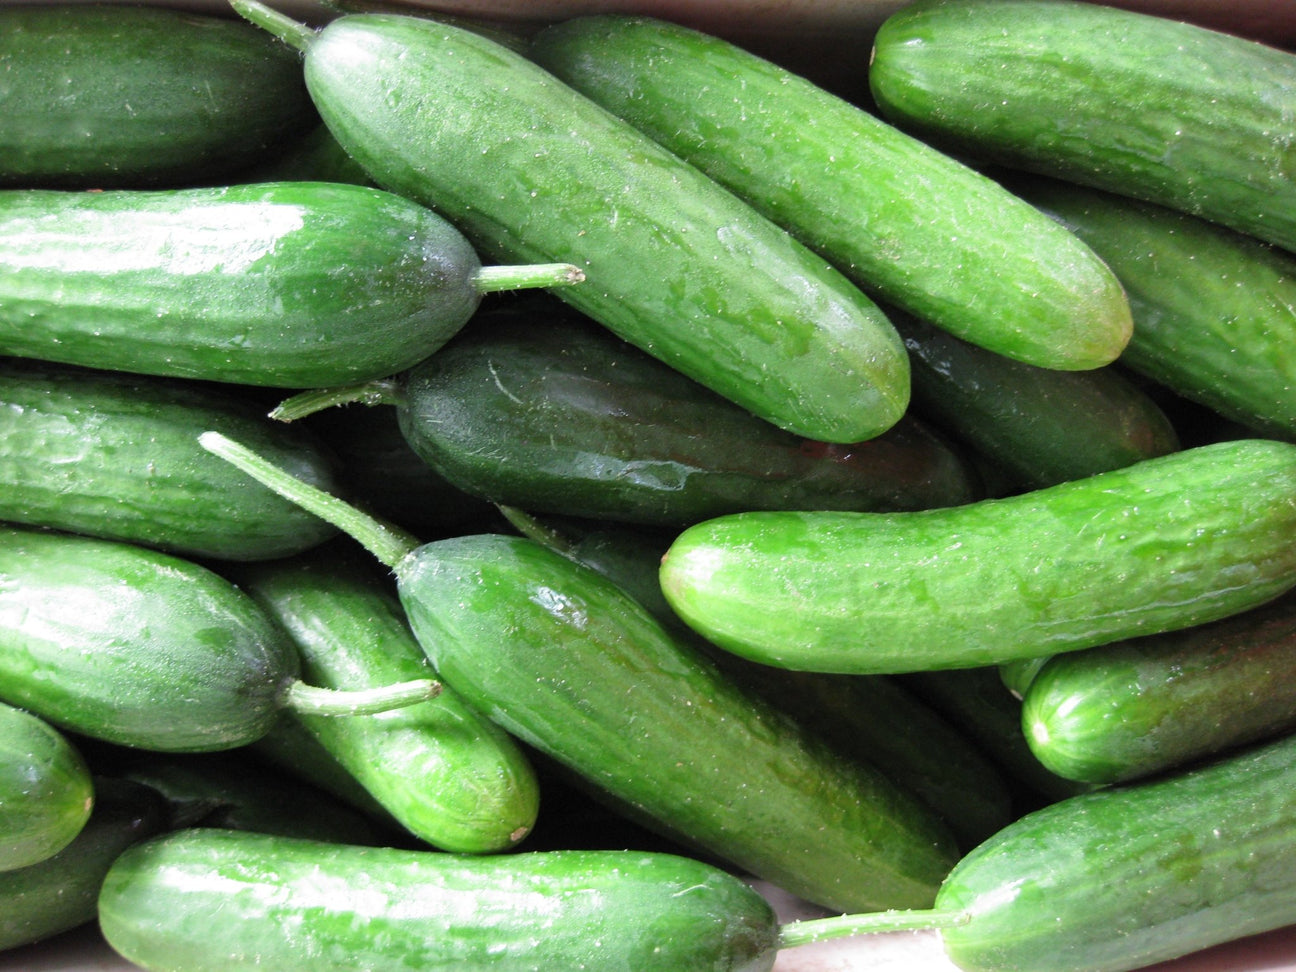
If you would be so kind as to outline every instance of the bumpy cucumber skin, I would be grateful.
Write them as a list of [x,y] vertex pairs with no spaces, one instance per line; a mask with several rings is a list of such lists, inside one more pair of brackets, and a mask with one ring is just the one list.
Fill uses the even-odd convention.
[[31,187],[99,188],[191,184],[224,177],[319,122],[302,80],[299,60],[256,30],[236,20],[145,6],[36,4],[4,6],[0,14],[0,185]]
[[441,346],[476,311],[480,298],[474,278],[481,265],[469,244],[450,224],[422,206],[374,188],[347,184],[282,182],[188,189],[91,193],[9,190],[0,196],[0,353],[122,371],[279,387],[317,387],[383,378],[415,363]]
[[664,594],[685,622],[722,647],[761,662],[789,668],[848,673],[893,672],[986,665],[1068,651],[1210,621],[1259,605],[1296,585],[1296,550],[1289,540],[1296,525],[1296,445],[1270,440],[1236,440],[1188,449],[1101,474],[1017,495],[947,509],[899,513],[780,512],[738,514],[706,521],[684,530],[666,553],[660,575]]
[[908,416],[871,441],[844,446],[808,441],[760,419],[596,325],[564,314],[517,321],[481,319],[407,374],[398,417],[409,445],[442,475],[468,493],[535,512],[680,528],[710,516],[750,509],[915,509],[959,504],[981,497],[980,483],[961,453],[919,421]]
[[1080,795],[1026,815],[967,855],[948,876],[938,897],[938,908],[969,911],[969,922],[941,932],[947,954],[965,972],[1028,968],[1034,972],[1124,972],[1290,923],[1296,911],[1296,844],[1296,736],[1193,771]]
[[830,259],[866,290],[969,341],[1015,359],[1051,369],[1082,370],[1111,363],[1128,341],[1132,326],[1126,297],[1111,271],[1075,235],[1046,226],[1039,213],[992,180],[844,100],[724,40],[654,19],[609,15],[576,18],[546,29],[534,39],[529,55],[571,85],[716,179]]
[[513,972],[542,969],[597,969],[615,972],[710,970],[717,972],[764,972],[774,965],[778,926],[769,905],[750,886],[711,866],[677,856],[629,851],[568,851],[481,856],[337,845],[215,830],[183,831],[146,842],[122,855],[108,874],[99,901],[99,919],[107,941],[123,956],[144,968],[172,972],[227,972],[268,968],[347,972],[359,968]]
[[0,832],[5,836],[0,846],[0,872],[33,865],[58,853],[80,832],[90,814],[95,797],[90,772],[80,752],[64,734],[31,713],[0,702]]
[[894,424],[908,403],[908,361],[898,337],[880,310],[840,273],[731,193],[515,52],[465,30],[420,18],[375,14],[338,17],[311,40],[305,60],[306,83],[324,120],[344,148],[383,186],[435,208],[463,230],[476,247],[498,260],[575,263],[587,278],[557,295],[639,347],[774,424],[810,438],[833,442],[867,440]]
[[[410,833],[443,850],[467,853],[497,852],[514,847],[532,830],[539,808],[539,786],[529,761],[512,739],[447,686],[436,699],[376,715],[343,718],[302,715],[297,718]],[[289,634],[301,655],[303,676],[311,685],[347,689],[437,677],[410,629],[395,595],[374,574],[334,547],[285,561],[248,567],[237,574],[241,584]]]
[[1207,218],[1288,249],[1296,249],[1296,182],[1292,178],[1296,136],[1290,106],[1296,94],[1296,55],[1266,45],[1149,14],[1066,0],[922,0],[892,15],[876,35],[869,76],[872,93],[884,117],[935,144],[979,158],[1139,198]]
[[152,546],[188,556],[235,560],[269,559],[297,553],[332,537],[337,531],[215,458],[197,444],[198,435],[213,427],[256,446],[299,477],[324,489],[336,489],[335,461],[305,430],[272,423],[253,399],[207,385],[0,358],[0,519]]
[[876,772],[832,753],[786,718],[725,678],[698,650],[673,637],[637,601],[601,574],[531,540],[500,534],[440,540],[416,549],[397,566],[399,592],[414,631],[444,680],[513,735],[565,765],[610,795],[711,852],[810,901],[846,911],[928,905],[955,852],[953,838],[930,810]]
[[1184,631],[1119,642],[1048,659],[1023,696],[1023,730],[1037,758],[1052,771],[1069,778],[1096,783],[1110,783],[1145,777],[1231,748],[1289,731],[1296,723],[1296,690],[1291,672],[1296,665],[1296,598],[1289,594],[1257,609]]
[[41,715],[55,725],[110,742],[163,751],[195,751],[228,748],[250,742],[265,731],[279,710],[282,692],[298,673],[297,660],[287,639],[248,596],[209,569],[174,556],[125,543],[19,528],[0,530],[0,698]]

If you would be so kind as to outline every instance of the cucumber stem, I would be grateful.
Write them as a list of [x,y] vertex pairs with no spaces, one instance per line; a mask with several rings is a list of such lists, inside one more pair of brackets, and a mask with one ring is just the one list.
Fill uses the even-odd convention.
[[398,380],[388,378],[351,385],[305,391],[289,397],[269,412],[269,417],[275,420],[289,422],[305,417],[328,408],[352,404],[362,404],[366,406],[399,405],[403,399],[403,390]]
[[573,285],[585,280],[585,272],[575,265],[562,263],[530,264],[480,267],[472,279],[478,292],[484,294],[523,289]]
[[522,536],[536,541],[560,553],[570,554],[573,548],[572,540],[558,530],[545,524],[533,515],[513,506],[496,503],[495,507],[509,524],[513,526]]
[[416,679],[408,681],[362,689],[346,690],[313,686],[298,680],[289,683],[283,697],[283,703],[299,715],[326,716],[352,716],[376,714],[401,708],[435,698],[442,690],[442,684],[434,679]]
[[285,498],[336,527],[353,538],[387,567],[393,569],[421,544],[416,538],[397,527],[365,513],[335,496],[296,478],[248,448],[218,432],[208,430],[197,438],[203,448],[230,463]]
[[228,0],[235,12],[255,25],[264,29],[298,51],[305,52],[313,42],[318,31],[254,0]]
[[857,935],[916,930],[938,930],[966,924],[972,916],[965,910],[935,909],[916,909],[912,910],[891,910],[874,913],[836,916],[790,922],[779,929],[779,948],[783,949]]

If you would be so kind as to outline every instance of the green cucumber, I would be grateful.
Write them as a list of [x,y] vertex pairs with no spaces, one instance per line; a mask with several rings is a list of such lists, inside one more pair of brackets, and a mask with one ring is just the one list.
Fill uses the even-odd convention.
[[319,121],[304,86],[298,61],[245,24],[231,19],[144,5],[57,3],[0,6],[0,185],[81,189],[189,184],[221,178],[287,142]]
[[[450,688],[433,700],[383,713],[346,719],[305,715],[294,716],[409,833],[445,851],[482,853],[505,850],[519,843],[531,830],[539,809],[539,789],[532,767],[519,745]],[[313,684],[341,690],[437,677],[409,627],[398,601],[379,575],[332,547],[288,560],[249,566],[235,573],[241,585],[289,635],[301,656],[303,677]]]
[[380,378],[414,364],[441,346],[474,313],[485,291],[566,284],[580,279],[572,266],[483,267],[465,238],[441,217],[407,199],[374,188],[342,183],[277,182],[172,190],[123,190],[89,193],[42,190],[0,191],[0,353],[114,370],[277,387],[314,387]]
[[65,848],[84,826],[94,804],[94,790],[89,769],[80,751],[65,735],[44,720],[24,710],[0,702],[0,831],[4,836],[0,846],[0,872],[26,867],[47,859]]
[[1123,291],[1110,270],[1075,235],[1046,226],[1039,212],[992,180],[856,106],[726,40],[653,18],[607,15],[574,18],[543,30],[528,51],[543,67],[735,192],[844,270],[862,289],[973,343],[1017,360],[1052,369],[1083,370],[1111,363],[1129,340],[1132,319]]
[[1296,667],[1296,599],[1289,595],[1251,611],[1179,632],[1123,641],[1048,659],[1025,692],[1022,713],[1023,729],[1035,755],[1046,767],[1065,777],[1095,783],[1112,783],[1149,776],[1296,728],[1296,697],[1292,674]]
[[173,832],[124,852],[109,872],[99,899],[99,921],[107,942],[130,962],[155,972],[234,972],[257,969],[297,970],[414,969],[450,972],[597,969],[607,972],[678,972],[682,970],[760,972],[772,968],[777,945],[777,923],[770,905],[749,885],[717,868],[676,855],[630,851],[553,851],[490,856],[455,855],[428,851],[354,847],[254,834],[204,829]]
[[679,616],[710,640],[747,658],[782,667],[846,673],[894,672],[987,665],[1085,648],[1129,637],[1192,626],[1254,607],[1296,586],[1296,444],[1250,438],[1187,449],[1096,475],[1012,496],[945,509],[895,513],[755,512],[716,518],[685,529],[665,555],[661,573],[662,590]]
[[342,15],[317,33],[251,0],[232,0],[235,9],[304,51],[306,84],[325,122],[343,147],[385,188],[434,208],[461,229],[479,250],[497,259],[572,263],[584,270],[587,281],[558,295],[625,339],[773,424],[816,440],[846,443],[870,439],[896,422],[908,403],[908,361],[899,338],[878,307],[824,260],[718,184],[511,49],[467,30],[420,17],[376,14]]
[[877,32],[868,75],[872,94],[883,116],[931,143],[968,156],[1138,198],[1206,218],[1289,250],[1296,249],[1296,182],[1291,178],[1296,150],[1296,122],[1289,107],[1296,96],[1296,54],[1166,17],[1074,0],[920,0],[893,14]]
[[299,661],[289,640],[247,594],[199,563],[132,544],[10,526],[0,527],[0,699],[27,709],[62,728],[121,745],[164,751],[201,751],[231,748],[256,740],[284,707],[334,713],[340,718],[358,712],[379,711],[425,699],[439,687],[428,678],[349,694],[304,684],[299,676]]
[[516,737],[611,795],[711,853],[810,901],[832,908],[901,907],[905,901],[928,901],[956,854],[954,840],[935,814],[874,769],[842,759],[779,712],[725,678],[703,653],[674,636],[628,593],[600,573],[528,538],[500,535],[463,536],[422,545],[276,469],[254,453],[218,433],[206,433],[202,444],[353,535],[395,573],[400,598],[416,635],[443,680]]
[[228,465],[215,460],[196,445],[196,436],[206,428],[218,427],[253,440],[311,481],[330,489],[337,483],[335,461],[306,429],[289,429],[267,418],[261,405],[233,391],[179,379],[152,378],[15,359],[0,359],[0,519],[153,546],[188,556],[238,560],[283,557],[321,543],[336,532],[245,476],[231,476]]

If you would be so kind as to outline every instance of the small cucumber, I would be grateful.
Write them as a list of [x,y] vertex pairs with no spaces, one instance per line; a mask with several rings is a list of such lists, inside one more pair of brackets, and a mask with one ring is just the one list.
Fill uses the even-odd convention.
[[89,769],[81,753],[67,737],[44,720],[24,710],[0,702],[0,835],[0,872],[26,867],[47,859],[65,848],[86,824],[94,802],[94,790]]
[[1192,626],[1255,607],[1296,585],[1296,444],[1250,438],[1196,447],[1055,486],[951,508],[897,513],[774,512],[737,514],[698,523],[678,536],[663,560],[661,583],[666,598],[685,621],[720,646],[757,661],[789,668],[848,673],[893,672],[985,665],[1085,648],[1129,637]]
[[329,489],[337,484],[336,462],[306,429],[290,429],[271,421],[250,397],[200,383],[0,358],[0,519],[147,545],[188,556],[249,561],[284,556],[312,547],[336,533],[245,476],[230,477],[228,465],[215,460],[197,445],[196,436],[207,427],[224,428],[255,441],[307,479]]
[[383,377],[414,364],[441,346],[472,315],[485,291],[566,284],[580,278],[572,266],[482,267],[474,250],[453,226],[420,205],[371,187],[337,183],[279,182],[153,191],[121,190],[91,193],[42,190],[0,192],[0,353],[114,370],[277,387],[315,387]]
[[856,106],[726,40],[653,18],[608,15],[573,18],[538,33],[528,53],[542,66],[720,182],[834,262],[864,290],[967,340],[1016,360],[1051,369],[1078,370],[1106,365],[1116,358],[1131,335],[1131,313],[1119,282],[1097,256],[1074,235],[1046,225],[1039,212],[992,180]]
[[98,907],[100,925],[109,944],[129,961],[153,972],[234,972],[263,969],[350,972],[356,969],[414,969],[451,972],[598,969],[602,972],[765,971],[772,968],[779,930],[771,906],[750,886],[717,868],[676,855],[630,851],[564,851],[475,856],[385,848],[365,848],[229,831],[203,829],[175,832],[139,845],[119,857],[105,880]]
[[280,146],[318,122],[296,59],[247,25],[225,18],[144,5],[57,3],[5,4],[0,12],[0,186],[87,189],[189,184],[219,179]]
[[284,707],[348,714],[390,708],[428,697],[438,686],[431,680],[382,686],[359,693],[336,692],[303,684],[292,644],[249,596],[204,566],[171,555],[121,542],[7,526],[0,529],[0,700],[28,709],[60,727],[120,745],[163,751],[199,751],[231,748],[257,739]]
[[448,218],[482,251],[498,259],[572,263],[586,272],[586,283],[560,291],[560,297],[630,342],[775,425],[812,439],[846,444],[871,438],[898,421],[908,402],[908,361],[896,332],[878,307],[825,261],[717,183],[509,48],[468,30],[410,15],[344,14],[316,33],[252,0],[232,0],[235,9],[304,51],[306,84],[325,122],[343,147],[384,187],[429,206]]
[[352,534],[395,573],[400,598],[416,635],[443,680],[508,731],[608,794],[709,852],[803,898],[830,908],[902,907],[905,901],[929,901],[956,854],[954,839],[932,811],[870,767],[843,759],[782,714],[725,678],[703,653],[674,636],[637,601],[609,579],[532,539],[501,535],[464,536],[422,545],[283,473],[228,437],[207,432],[202,444]]
[[877,32],[868,76],[873,96],[883,116],[934,144],[969,156],[1138,198],[1197,215],[1290,250],[1296,248],[1296,122],[1290,108],[1296,93],[1296,53],[1164,17],[1076,0],[920,0],[894,13]]
[[1036,757],[1054,772],[1069,778],[1101,784],[1143,777],[1296,729],[1296,599],[1290,595],[1250,611],[1184,631],[1123,641],[1048,659],[1027,689],[1023,699],[1022,726]]

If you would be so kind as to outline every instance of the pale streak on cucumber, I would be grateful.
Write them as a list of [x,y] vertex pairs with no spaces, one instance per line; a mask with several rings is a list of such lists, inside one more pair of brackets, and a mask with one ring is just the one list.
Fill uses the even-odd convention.
[[369,406],[389,405],[394,407],[404,401],[403,387],[394,377],[335,387],[305,391],[287,398],[268,413],[268,417],[277,421],[292,422],[328,408],[354,404]]
[[971,921],[971,913],[965,910],[935,909],[916,909],[912,910],[891,910],[873,913],[835,916],[790,922],[779,929],[779,949],[784,949],[858,935],[920,930],[938,930],[963,925]]
[[341,717],[378,714],[431,700],[442,692],[442,684],[434,679],[417,679],[370,688],[341,690],[309,685],[300,681],[290,682],[283,696],[284,704],[299,715]]

